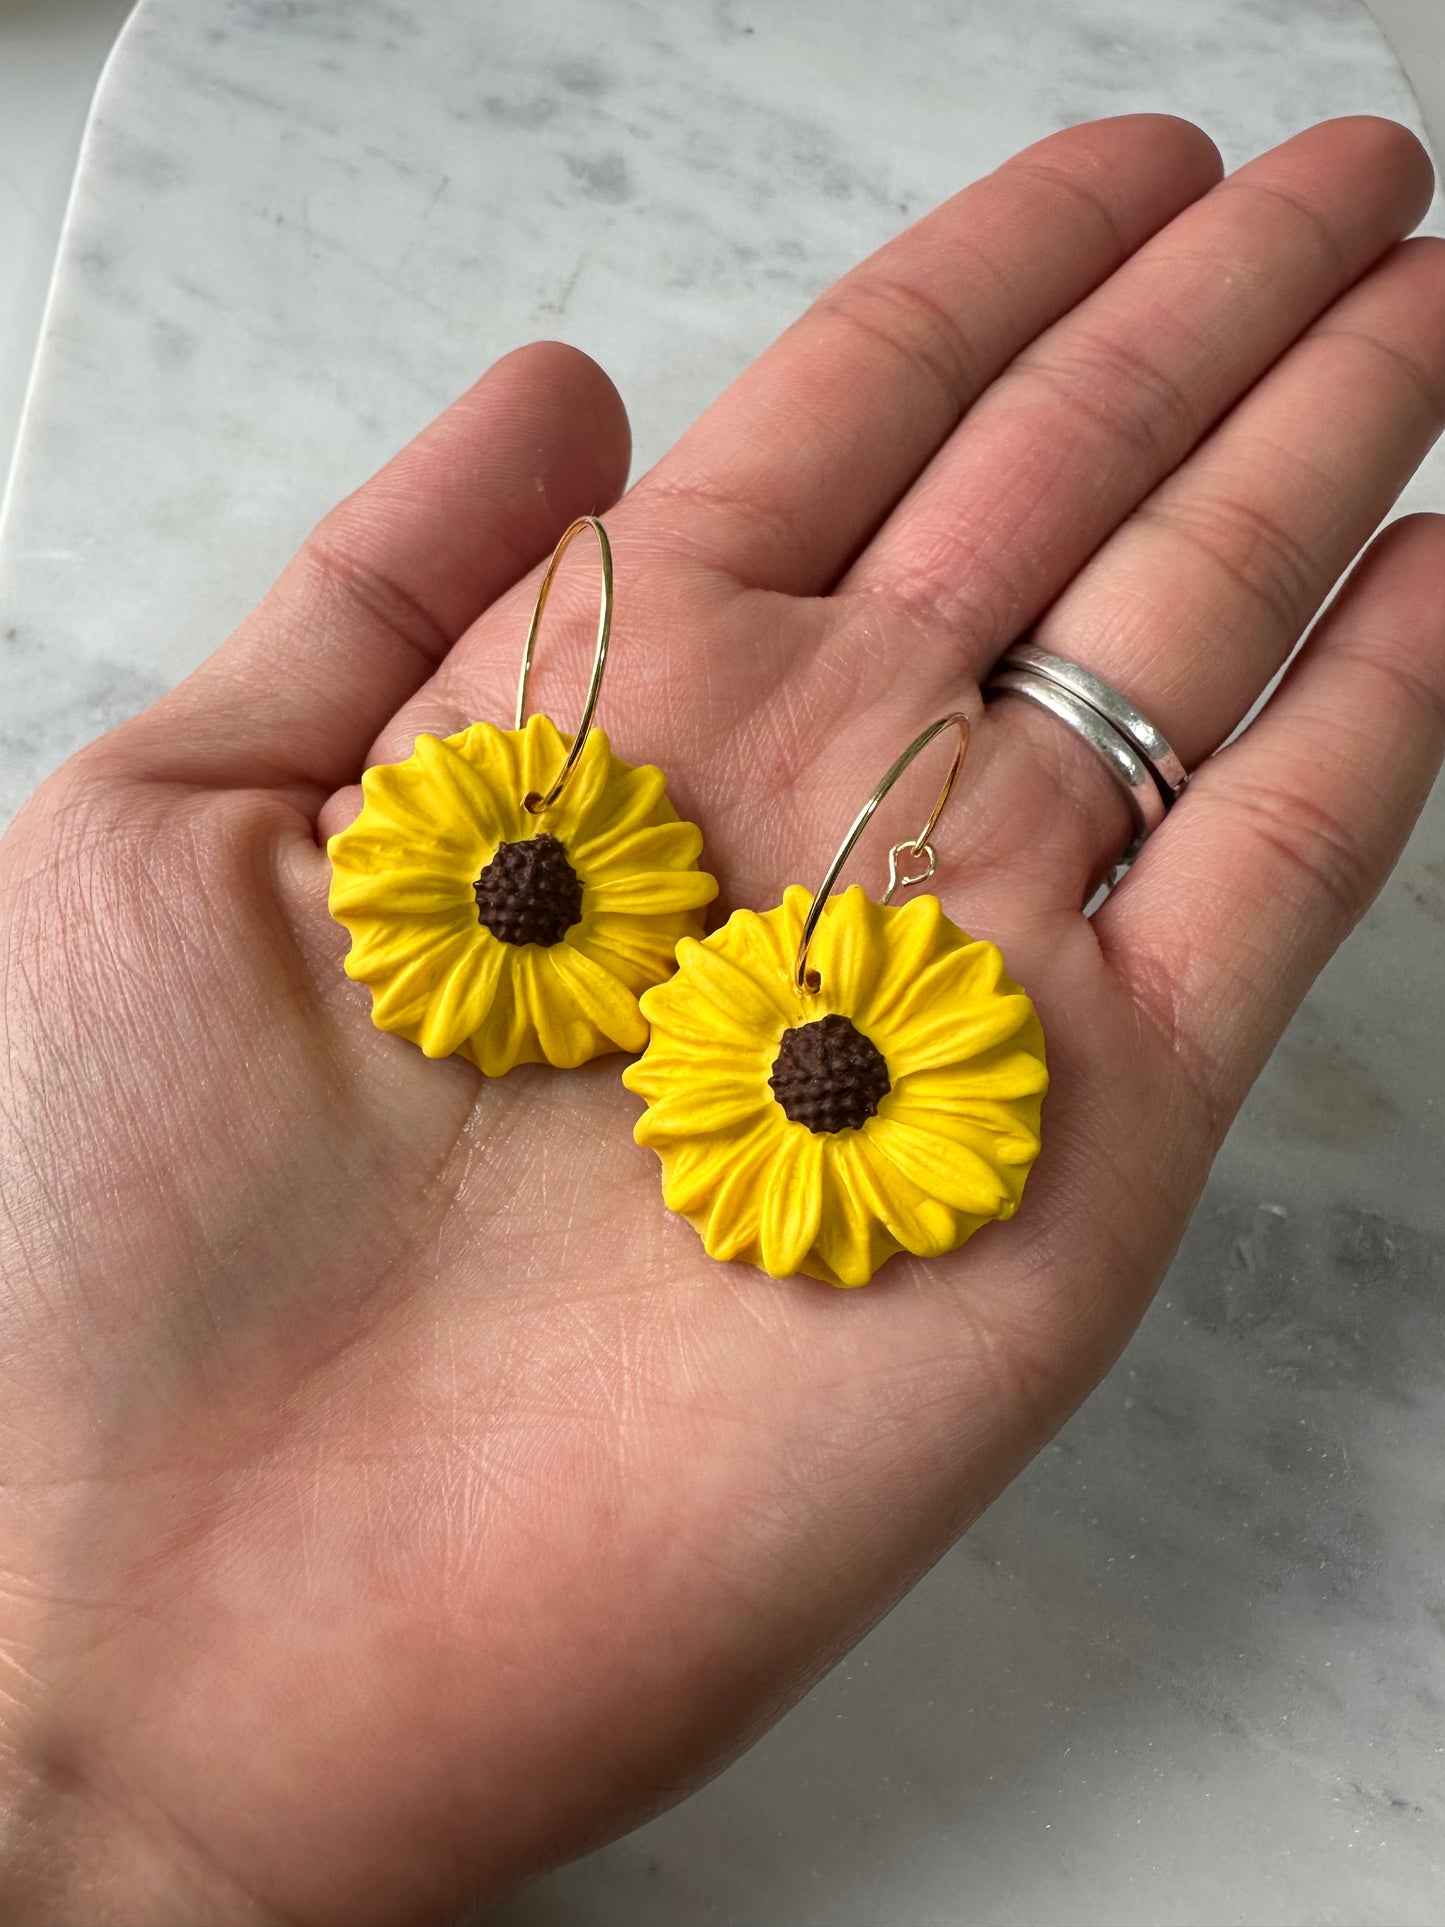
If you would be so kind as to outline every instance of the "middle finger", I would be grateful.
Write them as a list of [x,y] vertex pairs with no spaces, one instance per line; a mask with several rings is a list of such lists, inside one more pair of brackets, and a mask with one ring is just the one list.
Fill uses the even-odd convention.
[[965,418],[839,585],[839,594],[869,596],[922,615],[958,639],[946,668],[978,675],[1054,598],[1084,560],[1301,333],[1423,215],[1432,191],[1431,163],[1412,134],[1392,122],[1358,116],[1313,127],[1241,169],[1180,215],[1089,297],[1021,354]]

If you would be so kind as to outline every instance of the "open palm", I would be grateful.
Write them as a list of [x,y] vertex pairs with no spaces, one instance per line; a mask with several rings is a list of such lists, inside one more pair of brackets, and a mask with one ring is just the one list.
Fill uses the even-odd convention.
[[[1055,135],[950,202],[828,292],[607,515],[618,567],[613,659],[600,717],[622,757],[661,764],[731,908],[815,883],[860,800],[911,736],[950,707],[980,719],[940,844],[939,894],[957,923],[996,942],[1041,1011],[1053,1074],[1041,1155],[1019,1214],[942,1261],[894,1260],[860,1293],[713,1263],[663,1204],[617,1057],[491,1079],[375,1031],[328,910],[324,838],[356,814],[360,768],[409,755],[416,734],[507,718],[538,563],[574,514],[612,504],[626,477],[627,423],[605,376],[573,350],[542,344],[508,358],[323,525],[243,630],[172,696],[78,757],[29,804],[3,846],[5,1023],[0,1646],[10,1919],[380,1922],[430,1918],[624,1827],[713,1769],[832,1662],[1020,1468],[1111,1362],[1165,1269],[1229,1120],[1305,988],[1385,877],[1437,769],[1445,708],[1445,523],[1413,517],[1375,545],[1257,723],[1205,767],[1120,887],[1091,919],[1081,908],[1130,833],[1123,797],[1067,730],[1018,701],[981,708],[977,684],[1023,629],[1124,687],[1195,767],[1238,725],[1432,441],[1445,388],[1445,250],[1402,238],[1430,198],[1429,164],[1405,130],[1363,119],[1317,127],[1222,183],[1209,141],[1183,122],[1135,116]],[[569,564],[539,656],[534,699],[568,728],[586,680],[592,586]],[[921,766],[852,872],[877,895],[879,851],[910,831],[940,772]]]

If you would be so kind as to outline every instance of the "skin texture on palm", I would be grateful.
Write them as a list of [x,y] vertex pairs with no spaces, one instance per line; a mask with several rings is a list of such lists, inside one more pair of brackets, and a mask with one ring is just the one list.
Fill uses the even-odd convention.
[[[1129,831],[1122,800],[1065,731],[1018,702],[987,711],[940,839],[939,895],[960,925],[995,941],[1041,1011],[1052,1072],[1042,1151],[1019,1216],[930,1265],[897,1259],[858,1293],[709,1263],[689,1226],[667,1218],[617,1057],[490,1080],[374,1031],[327,908],[323,839],[356,814],[360,769],[481,718],[506,719],[537,566],[572,515],[612,504],[627,473],[626,417],[600,370],[548,344],[513,355],[331,518],[239,634],[171,697],[77,758],[26,809],[5,841],[0,1638],[7,1920],[425,1921],[619,1830],[714,1770],[846,1649],[1031,1457],[1116,1356],[1166,1268],[1227,1123],[1301,994],[1386,875],[1438,765],[1445,670],[1441,524],[1417,517],[1377,543],[1247,737],[1213,759],[1102,912],[1080,908]],[[1429,166],[1404,130],[1362,120],[1316,128],[1223,184],[1208,140],[1180,122],[1137,116],[1056,135],[959,196],[828,293],[607,516],[617,558],[616,640],[600,720],[627,761],[660,763],[731,909],[815,880],[863,793],[926,720],[978,702],[977,680],[1021,629],[1120,682],[1196,765],[1244,714],[1437,432],[1445,370],[1445,263],[1436,243],[1397,245],[1429,200]],[[566,727],[586,676],[593,588],[582,571],[562,576],[533,699]],[[888,821],[909,826],[938,779],[930,766],[890,801]]]

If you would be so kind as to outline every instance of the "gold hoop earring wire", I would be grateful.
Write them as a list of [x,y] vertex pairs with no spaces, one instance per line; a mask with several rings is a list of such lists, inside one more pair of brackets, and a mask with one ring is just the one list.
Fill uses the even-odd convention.
[[514,728],[520,730],[524,726],[527,694],[536,639],[552,584],[563,556],[574,539],[589,528],[597,539],[601,573],[601,599],[593,667],[578,729],[560,773],[545,794],[532,791],[523,800],[523,807],[533,814],[542,814],[556,802],[580,758],[594,717],[608,653],[613,607],[613,573],[610,543],[600,519],[587,515],[574,521],[559,539],[540,585],[524,647],[517,696]]
[[[937,868],[937,855],[931,839],[954,786],[969,746],[970,726],[963,713],[954,712],[934,722],[917,737],[888,770],[857,815],[825,875],[804,922],[794,968],[795,989],[814,994],[822,987],[819,973],[807,966],[810,944],[830,894],[846,862],[880,804],[916,757],[945,729],[957,727],[959,740],[947,775],[926,823],[916,836],[893,846],[889,853],[889,882],[882,903],[890,905],[898,891],[930,880]],[[923,867],[913,874],[899,869],[903,858],[921,859]]]

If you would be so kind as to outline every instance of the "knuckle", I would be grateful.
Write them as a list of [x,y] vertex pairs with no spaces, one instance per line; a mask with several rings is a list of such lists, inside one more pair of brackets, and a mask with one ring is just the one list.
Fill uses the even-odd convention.
[[1321,587],[1319,565],[1309,549],[1287,524],[1250,499],[1218,493],[1191,493],[1144,503],[1135,513],[1140,522],[1156,524],[1167,541],[1186,544],[1223,580],[1224,586],[1263,610],[1272,627],[1293,639],[1317,603]]
[[1377,877],[1354,830],[1330,808],[1296,788],[1258,781],[1233,793],[1230,804],[1245,834],[1313,895],[1324,895],[1345,929],[1351,928],[1368,906],[1377,889]]
[[630,492],[629,503],[637,519],[632,534],[639,548],[672,555],[682,554],[704,567],[722,570],[739,547],[765,552],[780,543],[798,557],[821,560],[824,549],[808,517],[778,500],[763,501],[731,484],[725,476],[700,466],[681,472],[660,469],[641,479]]
[[876,269],[857,270],[820,299],[821,313],[870,338],[890,355],[925,373],[954,410],[978,391],[990,372],[980,348],[969,339],[958,320],[944,304],[918,286]]
[[1068,331],[1055,346],[1042,341],[1016,359],[1008,380],[1017,387],[1034,381],[1046,387],[1051,410],[1060,406],[1082,424],[1089,441],[1123,439],[1152,470],[1174,464],[1180,448],[1190,446],[1198,429],[1198,411],[1185,390],[1162,366],[1126,337],[1104,333]]
[[1348,650],[1339,652],[1340,661],[1353,660],[1355,666],[1373,675],[1387,685],[1394,698],[1413,720],[1424,718],[1437,740],[1445,736],[1445,693],[1436,683],[1417,671],[1399,654],[1379,651]]
[[347,614],[360,614],[422,657],[427,666],[433,669],[452,644],[453,637],[413,594],[368,560],[346,530],[345,521],[329,517],[321,521],[301,545],[295,564],[312,599],[322,607],[339,603]]
[[1445,383],[1435,368],[1422,357],[1378,331],[1335,322],[1322,325],[1316,332],[1315,341],[1329,350],[1341,346],[1363,352],[1378,367],[1387,368],[1402,381],[1427,422],[1437,431],[1445,420]]
[[1292,229],[1309,237],[1331,281],[1342,286],[1354,278],[1350,263],[1346,259],[1338,232],[1326,213],[1306,196],[1286,187],[1278,180],[1256,179],[1246,173],[1236,175],[1223,183],[1219,192],[1263,201],[1282,215]]
[[1050,163],[1032,153],[1015,157],[1004,164],[1004,171],[1035,178],[1043,184],[1051,196],[1064,195],[1100,229],[1108,242],[1116,260],[1124,260],[1132,250],[1131,243],[1114,208],[1104,194],[1090,185],[1087,179],[1076,168]]

